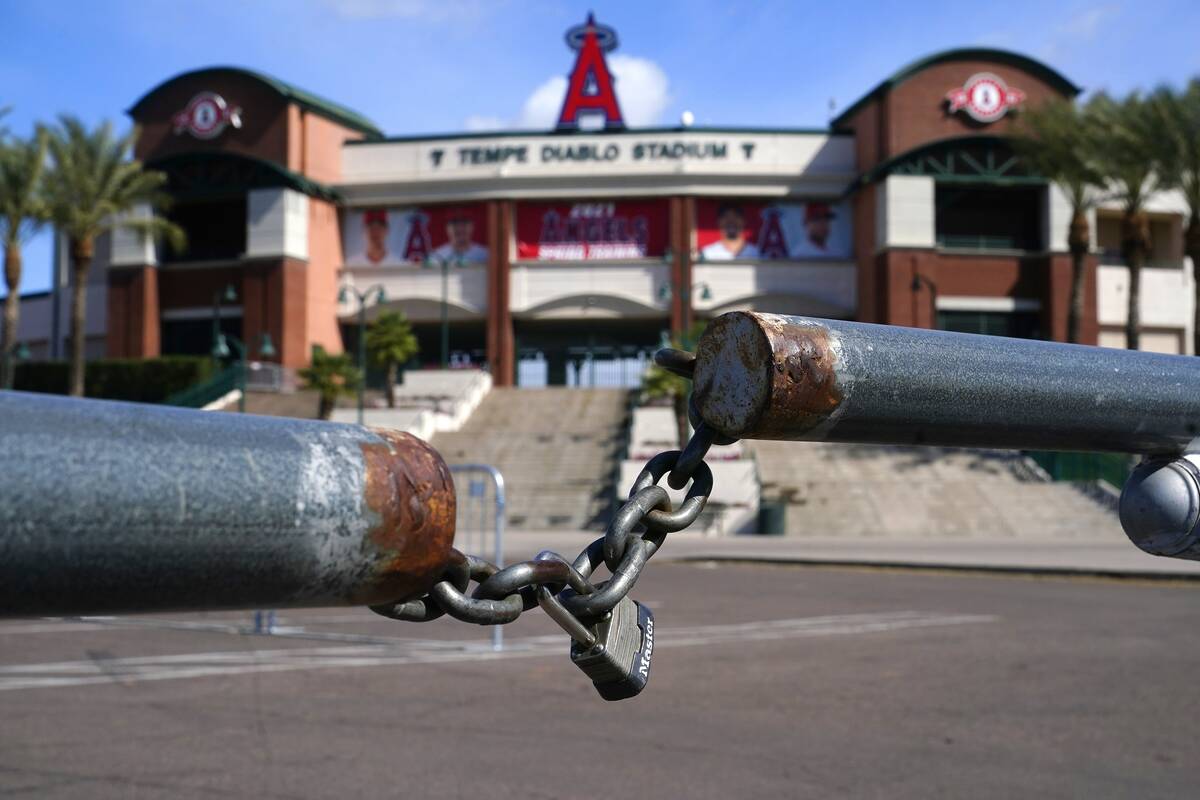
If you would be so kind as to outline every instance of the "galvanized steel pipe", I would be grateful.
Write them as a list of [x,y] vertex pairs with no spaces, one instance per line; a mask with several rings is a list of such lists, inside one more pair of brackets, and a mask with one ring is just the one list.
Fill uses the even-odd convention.
[[693,395],[699,415],[722,434],[740,438],[1146,453],[1179,453],[1189,446],[1200,428],[1200,358],[880,325],[733,311],[714,320],[698,343]]
[[323,422],[198,411],[0,391],[0,617],[199,609],[376,604],[422,594],[440,575],[448,559],[455,526],[455,487],[445,463],[429,445],[407,434]]

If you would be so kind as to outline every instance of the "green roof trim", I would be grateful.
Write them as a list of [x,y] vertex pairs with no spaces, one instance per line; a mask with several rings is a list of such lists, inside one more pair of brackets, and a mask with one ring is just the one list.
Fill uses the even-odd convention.
[[824,128],[776,128],[697,126],[668,126],[664,127],[557,131],[553,129],[477,131],[454,133],[404,135],[345,142],[348,146],[366,144],[460,140],[523,137],[631,136],[694,133],[724,135],[809,135],[844,136],[849,134]]
[[209,195],[245,191],[257,188],[289,188],[312,197],[332,202],[341,202],[341,195],[331,187],[313,180],[271,161],[227,152],[197,152],[178,154],[146,162],[145,168],[165,172],[175,185],[168,184],[168,190],[188,196]]
[[141,97],[127,112],[132,116],[136,116],[143,105],[159,92],[169,86],[184,79],[231,74],[254,80],[269,86],[287,100],[319,115],[373,138],[383,137],[382,131],[366,117],[344,106],[263,73],[242,68],[227,66],[216,66],[181,73],[156,86]]
[[848,119],[870,101],[894,88],[905,81],[928,68],[941,63],[970,60],[992,61],[1023,70],[1033,75],[1067,96],[1073,97],[1082,92],[1082,88],[1072,82],[1060,73],[1042,62],[1016,52],[990,48],[961,48],[943,51],[926,56],[910,63],[894,73],[850,106],[831,121],[831,128],[835,130],[844,126]]
[[[1011,151],[1011,138],[988,134],[972,136],[958,136],[927,142],[879,163],[859,176],[847,187],[842,196],[847,197],[867,186],[882,180],[899,169],[917,163],[924,157],[958,154],[967,161],[970,172],[963,174],[955,174],[952,168],[940,174],[936,172],[904,173],[899,174],[928,174],[938,182],[987,183],[995,185],[1039,185],[1047,183],[1043,177],[1026,171],[1024,164]],[[973,163],[968,156],[961,155],[967,150],[974,147],[988,148],[1007,151],[1009,158],[1001,164]]]

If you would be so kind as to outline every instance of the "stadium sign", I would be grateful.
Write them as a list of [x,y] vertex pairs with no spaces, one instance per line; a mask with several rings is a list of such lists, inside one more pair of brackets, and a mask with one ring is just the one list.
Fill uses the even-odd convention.
[[748,162],[753,160],[758,143],[752,138],[708,138],[635,136],[616,141],[599,137],[589,140],[558,141],[509,139],[501,142],[477,143],[468,142],[452,147],[435,147],[428,150],[428,165],[435,170],[446,168],[468,169],[478,167],[514,165],[597,164],[619,164],[649,162],[677,163],[682,162]]
[[230,107],[222,96],[214,92],[207,91],[199,93],[192,98],[182,111],[178,112],[173,119],[174,133],[178,135],[186,131],[196,138],[207,140],[219,136],[227,126],[241,128],[241,107]]
[[593,15],[589,13],[586,24],[569,29],[566,35],[567,45],[578,53],[575,64],[568,78],[568,87],[556,126],[557,130],[578,130],[580,117],[586,115],[603,116],[605,129],[623,129],[625,125],[615,92],[614,79],[609,69],[604,54],[617,48],[617,35],[611,27],[595,23]]
[[948,104],[948,113],[953,114],[961,110],[977,122],[987,124],[997,121],[1025,100],[1025,95],[1023,91],[1008,86],[1002,78],[991,73],[978,73],[971,76],[962,86],[951,90],[945,97]]

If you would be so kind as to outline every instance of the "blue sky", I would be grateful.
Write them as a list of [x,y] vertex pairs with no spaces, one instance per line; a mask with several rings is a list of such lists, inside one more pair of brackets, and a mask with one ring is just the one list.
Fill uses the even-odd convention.
[[[833,106],[842,109],[902,65],[933,51],[974,44],[1016,50],[1045,61],[1088,90],[1103,88],[1118,93],[1163,82],[1179,83],[1200,71],[1200,3],[1118,0],[1114,2],[828,2],[600,2],[472,0],[229,0],[32,1],[0,0],[0,28],[6,32],[0,54],[0,105],[13,108],[4,123],[20,134],[66,110],[94,123],[107,118],[126,124],[125,110],[148,89],[176,73],[203,66],[231,63],[264,71],[357,109],[391,135],[542,125],[557,103],[573,56],[563,41],[564,30],[583,21],[589,9],[619,32],[620,48],[612,55],[622,106],[633,124],[674,124],[685,109],[694,112],[697,124],[823,127]],[[28,243],[22,292],[49,286],[49,240],[44,234]]]

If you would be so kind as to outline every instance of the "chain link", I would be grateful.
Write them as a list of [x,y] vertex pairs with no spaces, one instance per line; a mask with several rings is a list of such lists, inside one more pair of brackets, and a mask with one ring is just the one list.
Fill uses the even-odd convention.
[[[461,621],[482,625],[506,624],[515,621],[525,611],[539,606],[582,642],[592,635],[586,626],[604,617],[629,594],[650,558],[659,550],[668,534],[686,529],[700,516],[713,490],[713,472],[703,460],[711,446],[736,442],[716,432],[701,419],[693,404],[689,404],[689,416],[695,432],[682,450],[666,451],[651,458],[636,478],[625,503],[617,511],[604,536],[593,541],[570,562],[553,551],[543,551],[533,559],[501,568],[480,558],[453,550],[445,571],[426,596],[405,602],[370,606],[374,612],[401,621],[428,622],[447,614]],[[664,349],[654,355],[655,364],[690,381],[694,375],[695,355],[682,350]],[[666,476],[669,487],[678,490],[692,482],[683,502],[673,509],[667,491],[657,484]],[[603,564],[611,575],[603,583],[593,583],[590,576]],[[472,581],[477,587],[467,594]]]

